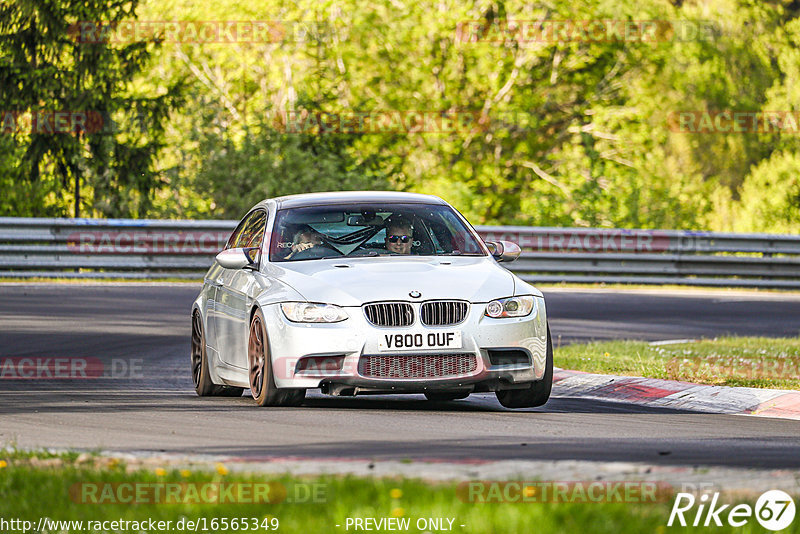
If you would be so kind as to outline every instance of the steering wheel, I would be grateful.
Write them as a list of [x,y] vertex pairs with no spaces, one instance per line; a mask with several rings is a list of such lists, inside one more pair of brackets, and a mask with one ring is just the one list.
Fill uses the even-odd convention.
[[342,256],[343,254],[336,249],[326,245],[316,245],[296,253],[290,260],[318,259],[327,256]]
[[378,255],[386,252],[384,248],[379,248],[365,247],[362,245],[360,245],[345,255],[349,257],[352,256],[357,257],[361,256],[365,256]]

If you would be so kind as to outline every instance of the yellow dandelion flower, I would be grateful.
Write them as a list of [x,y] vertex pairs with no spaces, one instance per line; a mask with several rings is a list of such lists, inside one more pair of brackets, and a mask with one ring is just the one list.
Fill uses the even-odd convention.
[[155,469],[155,474],[158,476],[164,476],[166,475],[166,471],[164,468],[160,468],[160,467]]
[[0,469],[4,468],[8,466],[8,463],[4,460],[0,460]]
[[392,499],[399,499],[401,498],[403,494],[402,490],[398,488],[395,488],[390,491],[390,495]]
[[221,463],[217,463],[216,466],[216,470],[218,474],[223,475],[223,476],[228,474],[229,470]]
[[403,517],[405,512],[403,508],[399,507],[395,508],[391,511],[391,516],[394,517]]
[[180,473],[182,477],[187,478],[191,475],[191,471],[187,469],[184,469],[180,471]]

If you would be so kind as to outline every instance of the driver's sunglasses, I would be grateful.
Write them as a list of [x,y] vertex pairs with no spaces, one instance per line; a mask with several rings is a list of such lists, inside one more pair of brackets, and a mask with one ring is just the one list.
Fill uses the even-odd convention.
[[391,243],[397,243],[399,242],[403,244],[409,243],[411,239],[411,237],[407,235],[389,235],[388,237],[387,235],[387,240]]

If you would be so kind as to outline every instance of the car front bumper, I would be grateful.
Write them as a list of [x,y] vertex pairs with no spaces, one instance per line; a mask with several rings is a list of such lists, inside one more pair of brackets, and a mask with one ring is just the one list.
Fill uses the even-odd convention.
[[[464,322],[451,326],[426,327],[418,323],[408,327],[377,327],[368,322],[361,307],[346,307],[349,319],[331,324],[290,322],[277,304],[264,307],[274,379],[278,388],[321,388],[323,392],[336,395],[376,392],[487,391],[525,387],[528,383],[542,379],[545,371],[547,352],[547,329],[544,299],[537,297],[535,311],[526,317],[497,319],[484,316],[486,303],[471,304]],[[358,363],[364,356],[399,357],[402,362],[427,363],[440,356],[452,356],[457,354],[475,356],[475,364],[467,371],[459,374],[447,373],[443,376],[427,376],[417,373],[412,377],[366,376]],[[387,352],[380,350],[378,345],[384,335],[411,332],[427,334],[461,331],[461,348]],[[305,358],[314,358],[314,362],[328,361],[331,365],[311,365],[298,370],[298,362]],[[515,356],[510,363],[506,354]]]

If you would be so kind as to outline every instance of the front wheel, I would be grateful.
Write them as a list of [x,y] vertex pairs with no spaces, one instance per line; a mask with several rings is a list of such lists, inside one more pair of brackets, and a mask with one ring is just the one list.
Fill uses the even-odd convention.
[[497,398],[501,405],[507,408],[521,408],[536,407],[544,405],[549,399],[551,393],[553,377],[553,349],[550,331],[548,323],[547,330],[547,338],[546,361],[545,373],[542,379],[531,383],[529,388],[523,389],[508,390],[496,391]]
[[274,381],[273,367],[270,360],[269,343],[266,331],[264,317],[261,310],[257,309],[252,317],[249,333],[248,348],[249,382],[252,395],[259,406],[297,406],[303,402],[305,395],[305,389],[278,389]]

